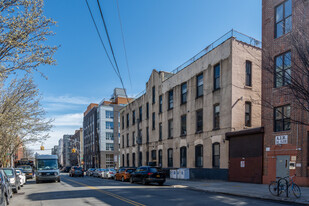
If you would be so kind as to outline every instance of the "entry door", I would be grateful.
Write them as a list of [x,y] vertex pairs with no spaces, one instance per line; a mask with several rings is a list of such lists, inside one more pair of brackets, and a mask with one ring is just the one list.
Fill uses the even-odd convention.
[[276,176],[279,177],[284,177],[289,176],[289,166],[290,156],[288,155],[279,155],[278,157],[277,155],[276,166]]

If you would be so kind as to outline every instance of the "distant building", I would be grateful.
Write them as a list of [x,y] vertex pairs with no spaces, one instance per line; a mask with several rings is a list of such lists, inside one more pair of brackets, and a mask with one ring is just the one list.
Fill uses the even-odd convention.
[[100,164],[99,140],[98,136],[97,125],[97,112],[98,104],[92,103],[87,107],[87,109],[84,113],[83,123],[84,153],[84,165],[86,169],[91,168],[98,168]]
[[102,101],[99,105],[97,109],[97,124],[99,141],[100,155],[100,168],[111,168],[118,167],[119,157],[119,147],[120,127],[119,129],[120,121],[120,115],[119,113],[120,109],[124,107],[128,102],[132,101],[132,99],[127,99],[124,89],[119,88],[115,88],[112,96],[110,101]]
[[83,154],[82,150],[83,146],[83,130],[81,127],[80,129],[75,131],[75,134],[71,136],[70,141],[69,154],[70,152],[70,161],[72,166],[77,165],[82,165],[82,162],[83,158],[81,158]]
[[57,145],[55,145],[51,150],[51,155],[58,155],[58,150],[59,146]]
[[71,150],[70,152],[71,144],[70,140],[72,136],[73,135],[63,135],[63,152],[62,150],[63,156],[63,166],[67,167],[68,166],[72,166],[70,160],[70,156]]
[[58,144],[58,152],[57,156],[58,154],[58,159],[60,166],[64,166],[63,155],[63,139],[61,139],[63,138],[59,139]]

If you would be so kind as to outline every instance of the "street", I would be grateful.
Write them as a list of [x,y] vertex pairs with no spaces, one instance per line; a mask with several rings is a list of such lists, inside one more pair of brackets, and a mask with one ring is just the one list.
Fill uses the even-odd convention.
[[13,198],[10,205],[15,206],[53,206],[72,205],[76,206],[89,205],[95,206],[96,205],[133,205],[137,206],[150,205],[236,205],[282,205],[279,203],[255,199],[245,198],[190,190],[176,185],[169,185],[161,186],[153,185],[129,184],[131,183],[90,177],[70,177],[66,174],[63,174],[61,183],[47,183],[35,184],[35,180],[30,180]]

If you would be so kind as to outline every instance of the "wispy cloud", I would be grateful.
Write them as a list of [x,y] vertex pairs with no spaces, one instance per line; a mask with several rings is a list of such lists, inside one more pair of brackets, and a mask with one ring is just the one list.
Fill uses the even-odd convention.
[[82,126],[83,118],[83,113],[76,113],[72,114],[70,114],[56,115],[51,117],[54,118],[55,121],[53,123],[54,126],[73,126],[80,127]]
[[97,102],[100,100],[93,98],[77,96],[70,96],[66,95],[64,96],[57,96],[59,97],[52,96],[48,96],[43,99],[44,102],[55,103],[70,104],[83,105],[87,105],[93,102]]

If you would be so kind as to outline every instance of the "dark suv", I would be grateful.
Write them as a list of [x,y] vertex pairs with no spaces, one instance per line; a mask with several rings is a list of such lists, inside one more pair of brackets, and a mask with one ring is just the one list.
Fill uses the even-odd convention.
[[160,168],[148,166],[143,166],[138,168],[137,167],[136,171],[131,174],[130,181],[132,183],[137,182],[141,182],[145,185],[153,182],[158,183],[160,186],[164,184],[165,180],[165,174]]
[[69,176],[73,177],[74,176],[84,177],[84,169],[81,167],[77,166],[73,166],[70,171],[69,174]]

